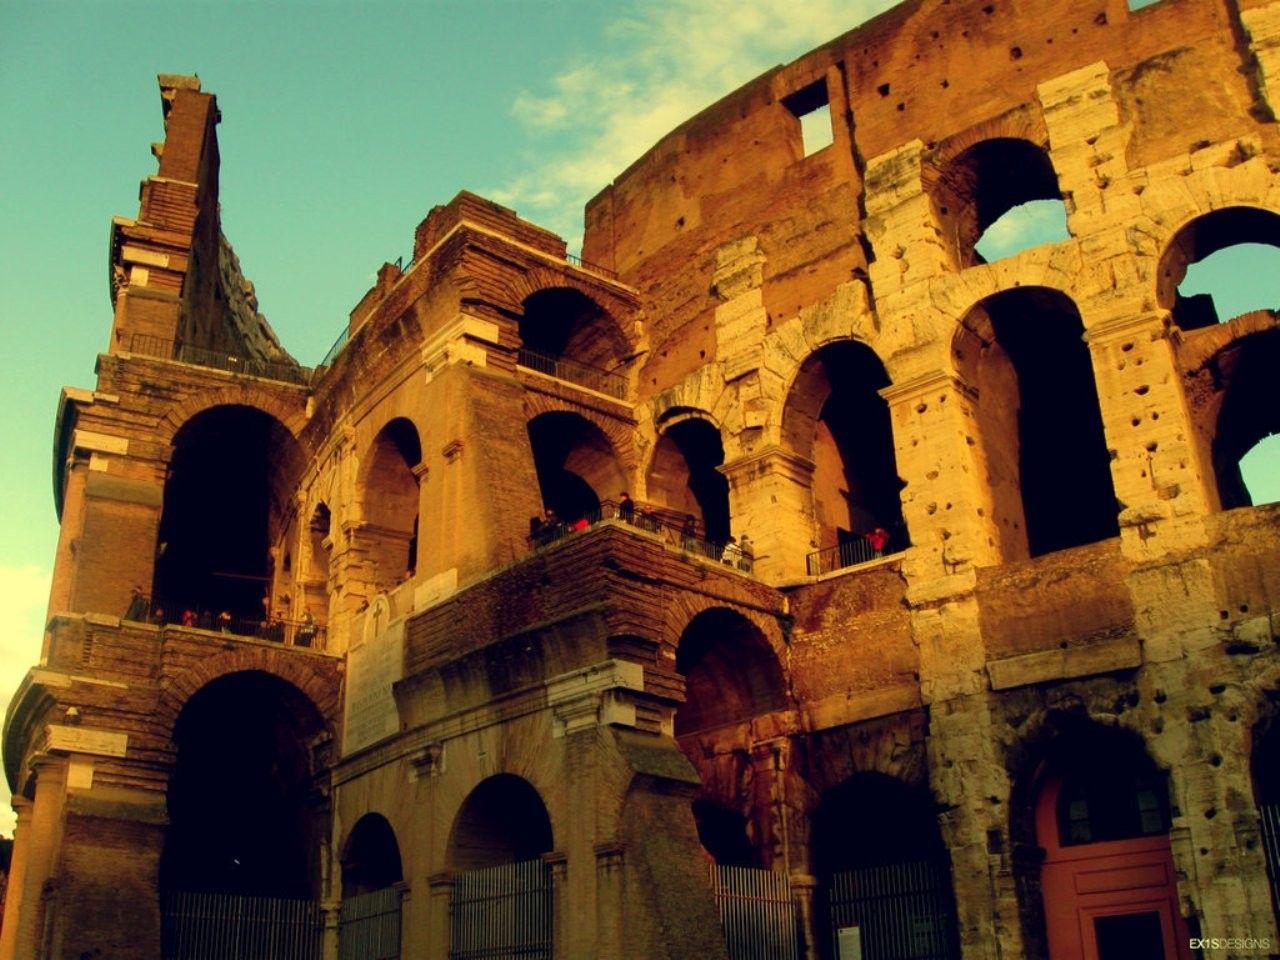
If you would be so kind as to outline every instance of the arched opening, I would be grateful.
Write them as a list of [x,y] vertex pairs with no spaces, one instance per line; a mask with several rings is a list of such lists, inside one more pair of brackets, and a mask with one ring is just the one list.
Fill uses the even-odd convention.
[[[982,245],[994,256],[1007,256],[1037,244],[1065,238],[1065,212],[1055,170],[1046,149],[1021,138],[994,138],[974,144],[945,165],[931,191],[931,199],[944,241],[950,247],[956,267],[966,267],[987,261],[978,249],[980,239],[988,241]],[[1051,202],[1021,209],[1040,200]]]
[[612,445],[601,429],[580,415],[562,410],[538,415],[528,423],[528,432],[544,508],[554,514],[556,521],[569,523],[598,517],[601,500],[617,499],[626,488],[625,477]]
[[326,627],[328,618],[329,580],[332,555],[332,518],[328,506],[322,502],[315,507],[308,524],[308,559],[305,579],[303,583],[304,595],[303,621],[308,618],[319,627]]
[[[898,475],[889,407],[879,392],[891,383],[880,360],[867,345],[845,340],[824,347],[806,359],[790,389],[783,415],[783,435],[790,449],[813,462],[812,494],[819,549],[835,551],[837,559],[832,568],[870,559],[882,552],[895,552],[909,545],[901,510],[900,492],[903,484]],[[887,536],[878,548],[872,546],[879,532]]]
[[1255,726],[1251,766],[1255,801],[1259,811],[1264,853],[1268,869],[1273,910],[1278,923],[1280,923],[1280,719],[1273,715]]
[[682,517],[690,514],[701,518],[705,539],[713,543],[725,543],[730,535],[729,487],[727,478],[717,469],[724,463],[724,450],[719,430],[707,420],[695,417],[678,421],[666,429],[656,445],[647,480],[647,489],[651,500]]
[[419,469],[421,462],[421,445],[416,427],[405,417],[390,420],[374,439],[363,474],[362,497],[365,524],[362,531],[372,565],[372,578],[378,591],[388,592],[413,575],[417,567],[419,504]]
[[[1041,916],[1050,959],[1089,956],[1105,960],[1128,960],[1135,957],[1186,960],[1188,936],[1180,911],[1169,835],[1172,813],[1167,775],[1154,765],[1138,736],[1068,718],[1026,781],[1028,787],[1017,786],[1012,807],[1014,840],[1027,844],[1029,831],[1042,856],[1037,878],[1034,857],[1017,858],[1023,872],[1017,883],[1024,897],[1036,899],[1035,904],[1024,902],[1024,919],[1038,927]],[[1038,929],[1031,929],[1029,939],[1040,940]]]
[[1180,229],[1161,256],[1157,281],[1157,299],[1160,306],[1170,310],[1175,324],[1185,330],[1209,326],[1257,309],[1280,310],[1280,214],[1252,207],[1230,207],[1201,216]]
[[973,405],[991,499],[992,512],[1005,560],[1015,560],[1118,536],[1117,505],[1090,354],[1083,340],[1083,324],[1074,303],[1063,294],[1046,288],[1024,287],[998,293],[980,302],[963,318],[952,347],[957,370],[977,395]]
[[1211,453],[1221,504],[1224,509],[1261,504],[1280,498],[1280,403],[1275,402],[1275,372],[1280,369],[1280,328],[1244,336],[1218,353],[1213,360],[1213,379],[1223,392],[1212,441]]
[[813,869],[820,885],[815,895],[815,924],[821,956],[829,960],[850,955],[850,944],[858,942],[862,956],[883,958],[906,957],[959,958],[960,953],[949,857],[939,829],[935,804],[928,792],[879,773],[859,773],[825,792],[813,815],[811,837]]
[[369,813],[360,818],[351,832],[342,855],[342,884],[343,898],[339,921],[339,960],[397,960],[400,956],[401,897],[400,885],[403,878],[400,854],[394,832],[387,820],[379,814]]
[[[530,358],[542,357],[552,361],[565,360],[603,371],[613,371],[625,358],[629,350],[612,317],[597,303],[576,289],[556,287],[537,291],[525,299],[519,322],[519,333],[522,345],[521,362],[535,369],[541,369],[540,364],[528,362]],[[543,370],[555,375],[555,370]]]
[[153,585],[153,603],[176,620],[179,611],[192,611],[191,622],[211,626],[223,611],[236,620],[262,621],[273,572],[269,548],[280,539],[288,513],[292,484],[300,463],[298,444],[288,430],[270,415],[249,406],[231,405],[211,408],[193,416],[175,435],[165,486]]
[[172,734],[176,757],[167,793],[168,824],[160,869],[160,887],[168,914],[174,897],[185,893],[293,899],[313,898],[317,892],[319,855],[324,842],[324,814],[312,775],[309,743],[324,730],[323,720],[312,703],[296,687],[270,674],[251,671],[226,675],[202,687],[183,707]]
[[549,866],[542,855],[552,852],[554,840],[550,818],[538,791],[527,781],[511,774],[499,774],[482,781],[465,799],[456,817],[448,841],[447,860],[455,875],[450,911],[451,943],[468,945],[472,956],[514,956],[551,960],[552,927],[553,923]]
[[683,736],[742,722],[787,706],[786,682],[778,659],[762,633],[742,615],[728,609],[714,608],[696,615],[682,633],[676,653],[676,669],[685,679],[685,701],[678,709],[675,718],[675,734]]
[[746,816],[706,797],[701,797],[693,802],[692,808],[699,841],[707,855],[719,866],[761,867],[761,856],[752,841],[750,824]]

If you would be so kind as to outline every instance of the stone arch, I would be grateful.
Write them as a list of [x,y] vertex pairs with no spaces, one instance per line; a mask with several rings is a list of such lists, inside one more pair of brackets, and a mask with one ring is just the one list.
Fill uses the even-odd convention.
[[525,778],[509,773],[498,773],[485,778],[464,797],[453,817],[447,841],[446,861],[452,870],[472,870],[535,859],[554,850],[555,834],[549,809],[536,787]]
[[591,423],[604,434],[626,472],[633,472],[637,466],[631,429],[629,424],[603,414],[589,406],[538,392],[526,391],[524,397],[524,414],[527,422],[545,413],[564,412],[574,414]]
[[777,617],[748,606],[727,605],[723,599],[689,591],[681,591],[672,597],[666,607],[660,635],[660,644],[665,656],[674,661],[681,636],[695,617],[711,609],[729,609],[749,622],[766,641],[781,664],[787,664],[789,657],[789,650]]
[[992,519],[1001,539],[1000,548],[1005,560],[1017,560],[1118,535],[1117,506],[1090,351],[1083,341],[1083,321],[1073,300],[1053,288],[1017,287],[982,299],[961,318],[952,338],[952,369],[975,394],[973,410],[981,467],[985,472]]
[[817,546],[824,549],[838,549],[849,558],[842,566],[863,558],[858,551],[866,536],[882,530],[886,538],[878,549],[894,551],[906,548],[909,541],[899,496],[903,485],[897,471],[896,454],[890,410],[881,392],[892,384],[880,358],[864,341],[838,337],[813,350],[796,367],[786,393],[780,417],[781,445],[814,465],[810,488]]
[[784,709],[791,705],[789,684],[783,664],[765,635],[752,621],[736,610],[713,604],[692,618],[681,633],[675,648],[676,671],[685,677],[685,701],[676,712],[675,724],[677,737],[690,736],[719,727],[746,722],[757,716]]
[[169,734],[174,760],[166,790],[168,817],[160,866],[161,892],[206,891],[223,894],[300,898],[317,896],[321,882],[320,862],[327,817],[313,780],[317,770],[312,746],[329,725],[306,691],[270,672],[252,669],[223,673],[198,688],[183,703]]
[[280,393],[252,383],[245,382],[232,387],[194,393],[168,410],[156,425],[157,442],[171,446],[178,431],[196,415],[212,408],[224,406],[241,406],[254,408],[278,421],[300,444],[306,421],[305,398],[301,393],[290,396],[295,402],[289,402]]
[[296,520],[298,479],[304,466],[305,454],[290,429],[260,407],[237,404],[207,406],[185,421],[172,438],[165,481],[152,586],[154,603],[172,611],[187,610],[212,617],[225,610],[234,618],[262,619],[279,571],[275,562],[287,548],[287,537]]
[[396,416],[386,421],[374,436],[360,462],[358,486],[363,524],[360,531],[360,539],[369,556],[372,581],[378,591],[391,591],[407,576],[412,576],[418,565],[420,498],[420,479],[422,471],[422,450],[421,433],[414,421],[406,416]]
[[989,131],[986,137],[973,132],[963,141],[952,142],[944,152],[936,154],[927,174],[921,176],[944,244],[955,267],[966,267],[985,262],[974,246],[985,230],[1014,207],[1033,200],[1061,200],[1061,193],[1047,141],[1041,130],[1032,131],[1025,126],[1020,130]]
[[1158,306],[1169,311],[1175,325],[1185,330],[1209,326],[1226,319],[1216,316],[1211,296],[1204,294],[1184,298],[1178,290],[1190,266],[1220,251],[1239,244],[1254,243],[1280,248],[1280,213],[1256,203],[1226,202],[1183,219],[1160,247],[1155,278],[1155,301]]
[[1220,507],[1228,509],[1252,504],[1252,498],[1240,470],[1241,461],[1259,442],[1280,433],[1280,410],[1274,400],[1273,382],[1276,370],[1280,369],[1280,317],[1269,311],[1256,311],[1225,324],[1199,331],[1187,338],[1180,357],[1187,375],[1186,394],[1198,431],[1200,444],[1213,468]]
[[627,351],[621,356],[628,357],[636,350],[637,340],[634,330],[629,330],[625,318],[632,314],[635,308],[628,300],[618,296],[599,284],[587,282],[574,271],[539,265],[534,265],[524,270],[511,273],[505,285],[506,306],[514,313],[518,313],[523,303],[531,296],[542,291],[555,288],[572,289],[601,306],[609,315],[619,334],[627,344]]
[[342,893],[344,898],[369,893],[392,886],[403,881],[403,868],[400,848],[394,828],[385,816],[375,811],[369,811],[361,816],[348,833],[342,847],[341,859]]
[[[1094,935],[1085,908],[1105,908],[1103,912],[1123,914],[1123,895],[1110,904],[1105,893],[1099,897],[1076,897],[1072,878],[1079,869],[1109,870],[1119,868],[1158,874],[1164,880],[1154,884],[1145,899],[1162,902],[1158,909],[1166,928],[1165,942],[1187,942],[1177,899],[1176,876],[1168,836],[1174,804],[1167,768],[1154,757],[1142,734],[1122,724],[1095,719],[1082,709],[1042,710],[1024,724],[1025,735],[1006,752],[1006,767],[1010,777],[1009,824],[1020,916],[1028,956],[1072,955],[1077,938]],[[1102,825],[1101,841],[1090,835],[1080,816],[1096,818]],[[1103,883],[1095,888],[1108,892],[1124,887]],[[1143,796],[1151,797],[1151,806],[1144,806]],[[1124,838],[1144,834],[1135,842]]]
[[604,501],[618,499],[628,486],[628,474],[609,437],[594,421],[574,411],[543,412],[527,422],[531,450],[543,505],[561,521],[573,523],[595,516]]
[[195,658],[184,668],[167,671],[162,683],[162,689],[154,715],[154,723],[166,738],[170,737],[182,709],[195,693],[217,679],[241,672],[258,672],[268,674],[294,687],[309,700],[319,715],[331,726],[340,710],[340,686],[339,661],[335,659],[310,657],[279,648],[247,643],[237,643],[236,648],[213,655]]
[[725,462],[724,442],[719,427],[693,410],[672,414],[658,425],[659,434],[651,455],[645,477],[645,487],[649,502],[672,511],[677,517],[683,515],[700,517],[704,538],[713,543],[725,543],[730,535],[729,481],[719,469]]

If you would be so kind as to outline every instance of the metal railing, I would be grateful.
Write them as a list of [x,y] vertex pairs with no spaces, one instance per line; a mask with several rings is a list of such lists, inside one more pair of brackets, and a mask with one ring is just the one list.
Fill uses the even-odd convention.
[[838,944],[850,938],[849,931],[856,927],[863,960],[959,960],[957,921],[948,865],[944,861],[930,860],[858,868],[833,874],[828,891],[832,939]]
[[350,330],[348,325],[344,325],[337,338],[316,367],[316,371],[320,371],[329,367],[335,360],[349,341]]
[[324,915],[315,901],[213,893],[171,892],[164,897],[161,910],[162,948],[166,960],[320,960]]
[[817,576],[837,570],[870,562],[883,557],[901,552],[902,548],[891,541],[878,550],[865,539],[858,539],[843,542],[834,547],[818,550],[807,555],[806,560],[807,572],[809,576]]
[[181,343],[149,335],[135,334],[130,337],[128,352],[142,356],[146,356],[252,376],[302,385],[309,384],[311,377],[311,370],[295,364],[243,357]]
[[799,960],[800,950],[795,904],[787,875],[765,869],[712,864],[711,871],[713,890],[730,960]]
[[318,650],[325,649],[326,628],[312,621],[277,618],[264,619],[232,615],[229,611],[208,609],[201,606],[167,602],[162,598],[153,599],[137,593],[132,599],[122,619],[128,621],[164,626],[173,626],[210,631],[273,642],[288,646]]
[[588,272],[595,273],[616,281],[619,275],[612,269],[584,260],[580,257],[572,254],[566,253],[564,258],[567,262]]
[[619,374],[522,346],[518,352],[517,361],[521,366],[558,379],[573,383],[618,399],[625,400],[627,391],[627,379]]
[[344,897],[340,908],[339,925],[339,960],[399,960],[401,953],[401,888],[393,886],[354,896]]
[[700,535],[697,525],[675,524],[661,518],[644,506],[633,502],[627,505],[612,501],[603,501],[597,508],[571,521],[540,522],[530,535],[528,541],[533,550],[540,549],[566,537],[589,529],[602,521],[619,521],[656,536],[669,548],[698,556],[750,574],[755,566],[751,545],[707,540]]
[[552,906],[550,868],[543,860],[538,859],[461,872],[455,876],[450,903],[449,960],[552,960]]
[[1275,914],[1280,918],[1280,804],[1260,804],[1261,830],[1265,858]]

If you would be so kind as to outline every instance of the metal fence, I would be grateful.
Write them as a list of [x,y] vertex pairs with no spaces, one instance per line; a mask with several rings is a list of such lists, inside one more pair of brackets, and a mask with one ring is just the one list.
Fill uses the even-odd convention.
[[1261,832],[1275,915],[1280,919],[1280,804],[1264,804],[1260,806],[1261,824]]
[[139,594],[134,596],[122,619],[129,621],[166,626],[175,626],[206,630],[279,643],[283,645],[319,650],[324,650],[326,641],[326,628],[312,621],[302,620],[248,618],[199,606],[168,602],[162,598],[153,599]]
[[609,268],[585,260],[575,255],[566,253],[565,260],[569,263],[586,271],[595,273],[617,281],[618,277],[617,272]]
[[529,536],[529,544],[535,550],[575,533],[585,530],[604,520],[618,520],[644,531],[658,536],[666,546],[699,556],[743,572],[753,572],[754,557],[750,543],[732,544],[704,539],[696,526],[692,529],[663,519],[641,505],[633,503],[625,507],[614,501],[605,501],[577,521],[544,523]]
[[841,943],[841,929],[857,927],[861,946],[860,960],[959,960],[956,916],[948,863],[937,859],[853,869],[833,875],[828,892],[829,913],[833,943]]
[[397,887],[388,887],[368,893],[344,898],[341,906],[339,922],[339,960],[398,960],[401,955],[401,890]]
[[162,949],[164,960],[320,960],[322,946],[323,918],[319,905],[315,901],[211,893],[171,892],[162,901]]
[[268,379],[303,385],[310,383],[311,371],[297,364],[240,356],[198,347],[148,335],[136,334],[130,338],[128,351],[133,354],[171,360],[196,366],[201,366]]
[[539,859],[462,872],[455,876],[450,904],[450,960],[550,960],[552,953],[552,909],[550,871],[546,863]]
[[625,377],[618,374],[526,347],[521,347],[518,352],[517,361],[521,366],[558,379],[573,383],[618,399],[626,400],[627,385]]
[[730,960],[799,960],[800,944],[795,905],[788,878],[785,874],[758,868],[712,865],[711,872],[715,898]]
[[868,562],[901,551],[891,544],[883,550],[877,551],[864,539],[845,541],[834,547],[824,549],[808,554],[806,558],[807,572],[809,576],[816,576]]

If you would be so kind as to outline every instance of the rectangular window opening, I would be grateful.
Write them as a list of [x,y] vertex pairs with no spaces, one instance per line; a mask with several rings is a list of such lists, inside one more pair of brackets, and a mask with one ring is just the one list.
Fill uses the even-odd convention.
[[833,126],[825,78],[821,79],[784,98],[782,102],[799,123],[803,147],[803,156],[808,157],[833,143]]

